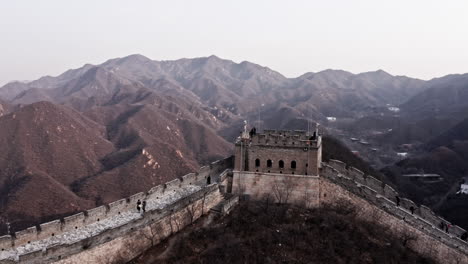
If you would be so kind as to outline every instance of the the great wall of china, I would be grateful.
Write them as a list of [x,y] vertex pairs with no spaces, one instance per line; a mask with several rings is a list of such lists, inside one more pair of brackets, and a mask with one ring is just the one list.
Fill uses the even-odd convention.
[[[196,173],[191,173],[162,185],[156,186],[145,192],[138,193],[129,197],[61,219],[42,224],[38,228],[34,226],[21,231],[16,232],[13,236],[7,235],[0,237],[0,263],[111,263],[122,259],[129,260],[161,240],[178,231],[198,218],[223,201],[223,197],[216,182],[224,181],[229,168],[233,168],[233,156],[203,167]],[[136,204],[138,200],[147,200],[147,209],[145,214],[137,213]]]
[[[223,196],[224,191],[229,190],[230,170],[233,166],[233,156],[213,163],[209,166],[202,167],[197,173],[191,173],[162,185],[151,188],[148,192],[142,193],[68,217],[40,225],[39,229],[33,227],[17,232],[12,236],[0,236],[0,263],[112,263],[118,261],[128,261],[165,238],[175,233],[218,205],[217,210],[227,211],[236,204],[237,195],[227,201]],[[343,198],[351,200],[362,209],[361,217],[366,218],[375,217],[379,213],[378,222],[401,234],[410,233],[415,236],[415,240],[410,246],[415,250],[424,254],[430,254],[442,263],[449,263],[448,256],[460,263],[468,263],[468,244],[459,237],[466,231],[453,224],[449,234],[437,228],[441,222],[449,222],[437,216],[426,206],[418,206],[408,199],[402,198],[399,208],[393,201],[398,194],[394,189],[371,176],[366,175],[360,171],[338,160],[331,160],[327,163],[323,162],[319,177],[315,177],[320,181],[316,204],[333,203]],[[148,201],[148,211],[144,214],[137,213],[135,206],[138,199]],[[416,208],[414,215],[410,211],[410,207]]]
[[[452,224],[448,221],[437,215],[430,209],[424,205],[418,206],[410,200],[405,198],[400,198],[400,207],[395,204],[395,197],[399,195],[392,187],[369,175],[365,175],[363,172],[340,161],[336,160],[331,160],[327,163],[323,162],[320,177],[330,182],[341,187],[348,192],[372,205],[375,209],[379,208],[386,217],[380,216],[377,222],[388,226],[401,235],[413,236],[414,241],[411,247],[415,250],[423,254],[429,255],[442,263],[468,263],[468,243],[460,238],[466,231],[460,227]],[[452,225],[448,233],[439,228],[441,222]],[[339,191],[334,193],[328,193],[335,201],[340,196]],[[362,218],[369,218],[374,217],[371,215],[367,215]],[[415,209],[413,215],[411,212],[411,206]],[[367,213],[372,214],[377,210],[373,212],[368,211]],[[323,197],[323,189],[321,195]],[[345,197],[350,196],[346,194]]]

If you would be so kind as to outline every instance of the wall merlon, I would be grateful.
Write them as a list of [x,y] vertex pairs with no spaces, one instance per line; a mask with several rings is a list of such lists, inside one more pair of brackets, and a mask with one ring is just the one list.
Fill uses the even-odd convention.
[[366,179],[366,185],[373,189],[377,192],[381,194],[385,193],[384,192],[383,187],[383,183],[379,180],[371,176],[367,176]]
[[107,209],[108,208],[104,205],[97,207],[86,211],[86,215],[85,222],[86,225],[89,224],[93,223],[98,222],[106,217]]
[[135,208],[136,208],[137,202],[139,199],[142,203],[147,197],[147,196],[144,192],[140,192],[140,193],[135,194],[131,196],[127,199],[127,205],[128,209],[126,210],[131,210]]
[[9,235],[5,235],[0,237],[0,250],[4,250],[9,249],[13,247],[13,240],[11,236]]
[[400,201],[401,208],[402,207],[406,209],[410,210],[410,209],[412,206],[415,211],[418,207],[414,202],[406,198],[401,198]]
[[204,166],[200,168],[197,175],[197,179],[201,181],[201,180],[205,179],[210,175],[211,171],[210,167],[208,166]]
[[360,195],[364,197],[367,200],[371,202],[376,203],[377,201],[377,192],[374,190],[373,190],[366,186],[363,185],[359,187],[360,191]]
[[60,220],[55,220],[53,221],[41,224],[40,227],[41,231],[39,232],[38,233],[38,239],[42,239],[57,235],[58,234],[62,233],[61,228],[62,224]]
[[346,166],[347,166],[346,163],[342,162],[342,161],[330,159],[329,164],[331,166],[335,169],[339,171],[340,173],[345,174],[346,174],[347,171]]
[[391,187],[392,186],[386,185],[384,187],[384,194],[386,198],[392,201],[395,201],[396,197],[397,195],[398,197],[398,193]]
[[64,223],[62,227],[62,231],[65,232],[72,230],[77,229],[84,226],[85,222],[85,214],[82,212],[79,213],[71,216],[69,216],[64,218]]
[[361,171],[353,167],[349,167],[347,174],[349,177],[362,184],[366,184],[365,178],[365,174]]
[[181,182],[179,179],[175,179],[165,184],[166,188],[165,187],[165,192],[173,191],[179,188],[180,188]]
[[[109,210],[107,213],[107,217],[111,216],[118,215],[123,212],[126,211],[127,203],[127,199],[121,199],[108,204]],[[136,203],[134,206],[136,211]]]
[[30,227],[26,229],[16,232],[15,235],[16,238],[14,242],[16,247],[27,243],[33,241],[35,241],[37,238],[37,234],[38,232],[36,227]]
[[195,185],[197,182],[197,177],[195,173],[190,173],[183,176],[182,177],[182,183],[184,186],[191,185]]
[[457,225],[453,225],[451,230],[451,234],[452,233],[458,236],[459,237],[467,231]]
[[427,206],[421,205],[419,209],[420,214],[422,218],[431,223],[432,225],[437,226],[440,224],[440,223],[437,217],[433,211],[429,208]]
[[148,197],[161,197],[159,196],[163,195],[164,191],[164,185],[157,185],[159,186],[152,187],[148,192]]

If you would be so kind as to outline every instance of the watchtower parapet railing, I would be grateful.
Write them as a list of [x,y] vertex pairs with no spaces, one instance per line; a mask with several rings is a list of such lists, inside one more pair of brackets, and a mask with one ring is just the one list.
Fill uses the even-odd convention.
[[[311,135],[309,135],[304,131],[269,130],[265,130],[264,133],[260,133],[252,136],[250,143],[252,145],[268,146],[275,147],[275,146],[282,147],[316,147],[320,146],[321,142],[321,137],[317,136],[315,139],[311,139]],[[240,141],[236,143],[240,145]]]
[[146,192],[141,192],[125,198],[81,212],[59,219],[55,220],[15,232],[14,235],[8,234],[0,237],[0,250],[7,250],[39,240],[55,236],[62,233],[81,228],[87,225],[101,221],[107,218],[115,216],[130,210],[135,209],[137,201],[161,197],[169,192],[174,191],[178,188],[190,185],[206,186],[215,182],[219,182],[222,172],[229,168],[233,168],[233,156],[230,157],[210,163],[210,165],[201,167],[198,172],[188,174],[161,185],[155,186],[150,189]]
[[[422,205],[418,206],[412,201],[406,198],[400,197],[398,193],[392,187],[369,175],[366,175],[359,170],[353,167],[349,167],[343,162],[336,160],[331,160],[327,163],[323,162],[320,175],[343,187],[352,193],[357,195],[378,206],[388,212],[398,217],[413,226],[429,234],[440,241],[467,254],[468,254],[468,243],[460,238],[466,231],[462,228],[449,222],[445,219],[436,215],[429,207]],[[451,226],[448,233],[439,228],[441,223]],[[400,206],[397,206],[395,201],[397,196],[400,198]],[[411,213],[412,209],[414,213]]]

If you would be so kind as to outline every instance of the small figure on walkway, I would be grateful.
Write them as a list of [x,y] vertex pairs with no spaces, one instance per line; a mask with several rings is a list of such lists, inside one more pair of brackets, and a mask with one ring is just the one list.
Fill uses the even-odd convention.
[[468,233],[466,232],[464,232],[461,236],[460,238],[465,241],[467,241],[468,237]]
[[445,228],[446,233],[449,233],[449,230],[451,226],[450,224],[446,224],[445,226],[446,230]]
[[142,210],[144,214],[146,211],[146,205],[147,203],[145,199],[142,204]]
[[137,209],[139,213],[140,211],[141,206],[141,202],[139,199],[137,202]]
[[414,214],[415,209],[412,205],[410,208],[411,214]]
[[399,196],[395,196],[396,200],[396,206],[400,206],[400,200]]

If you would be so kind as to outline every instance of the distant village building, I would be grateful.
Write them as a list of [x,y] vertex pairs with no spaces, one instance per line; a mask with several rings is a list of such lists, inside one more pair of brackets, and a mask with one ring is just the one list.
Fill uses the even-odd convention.
[[468,194],[468,184],[461,184],[460,189],[457,193],[458,194]]
[[400,110],[400,108],[396,107],[391,106],[393,107],[388,107],[388,110],[392,112],[399,112]]
[[399,152],[398,151],[397,156],[401,158],[405,158],[409,155],[408,154],[407,152]]
[[335,117],[327,117],[327,121],[332,122],[334,122],[338,119]]
[[426,183],[434,183],[438,182],[443,181],[443,176],[442,178],[439,174],[427,173],[422,173],[418,174],[405,174],[401,176],[406,177],[415,180],[419,180]]

